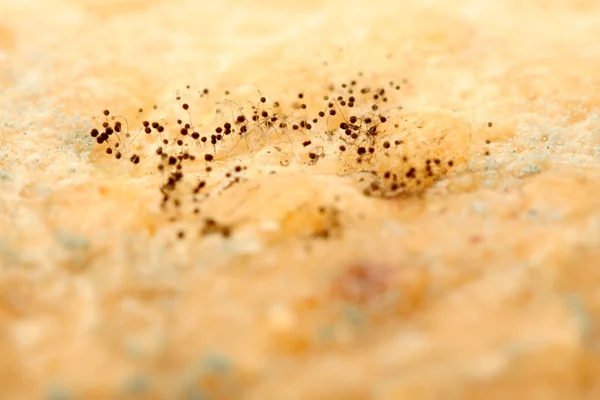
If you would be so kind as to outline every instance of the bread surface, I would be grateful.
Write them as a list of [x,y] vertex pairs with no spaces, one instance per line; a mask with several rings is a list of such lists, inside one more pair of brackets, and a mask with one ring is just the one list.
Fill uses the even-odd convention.
[[[600,311],[597,283],[600,275],[600,46],[600,2],[590,0],[478,1],[234,1],[42,0],[1,2],[0,10],[0,391],[12,399],[178,398],[311,400],[472,398],[501,399],[600,398],[597,320]],[[381,108],[391,133],[407,136],[407,153],[416,164],[436,158],[455,164],[410,190],[388,196],[368,195],[353,157],[345,160],[324,133],[330,122],[318,121],[311,146],[293,138],[232,146],[212,163],[216,176],[244,164],[242,181],[202,202],[201,217],[183,216],[172,222],[173,212],[162,210],[154,141],[136,137],[129,150],[143,157],[139,164],[114,160],[88,133],[103,122],[105,109],[137,126],[145,117],[172,120],[183,114],[177,92],[190,102],[190,116],[210,133],[222,114],[236,112],[225,91],[246,105],[264,96],[292,113],[300,93],[312,114],[330,88],[355,79],[365,86],[386,87],[391,80],[401,86]],[[231,232],[201,235],[207,217],[231,227]],[[378,151],[368,165],[383,174],[392,163]],[[205,165],[200,163],[190,174],[201,174]]]

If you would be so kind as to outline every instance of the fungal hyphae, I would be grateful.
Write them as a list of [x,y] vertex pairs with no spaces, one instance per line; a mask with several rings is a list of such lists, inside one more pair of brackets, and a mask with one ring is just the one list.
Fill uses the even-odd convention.
[[[461,155],[457,147],[440,145],[449,135],[437,136],[439,125],[420,135],[414,133],[422,124],[402,108],[402,87],[393,81],[372,87],[361,73],[357,78],[331,85],[319,94],[303,90],[283,101],[284,96],[275,96],[276,101],[258,91],[255,99],[235,100],[235,90],[227,90],[221,98],[208,88],[195,90],[189,85],[174,95],[175,106],[162,107],[155,104],[150,111],[140,108],[135,119],[116,115],[110,110],[103,110],[100,125],[89,132],[91,138],[103,149],[101,157],[107,157],[117,163],[129,163],[135,168],[163,175],[162,182],[157,189],[161,208],[173,222],[189,214],[201,219],[198,235],[231,236],[233,227],[201,214],[202,203],[245,181],[250,170],[257,167],[251,160],[260,154],[277,154],[280,158],[278,165],[289,169],[300,168],[304,171],[342,175],[354,178],[359,192],[367,196],[390,197],[422,191],[453,169]],[[176,236],[182,240],[191,236],[179,230]],[[327,237],[328,228],[315,236]]]

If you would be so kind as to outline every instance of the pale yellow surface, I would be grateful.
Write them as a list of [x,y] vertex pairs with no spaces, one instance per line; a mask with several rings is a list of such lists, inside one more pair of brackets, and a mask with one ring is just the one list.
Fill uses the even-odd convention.
[[[600,398],[600,352],[596,319],[600,314],[600,117],[600,2],[592,0],[476,1],[194,1],[82,0],[44,1],[0,0],[0,390],[2,399],[97,399],[122,398],[295,400],[408,399],[505,399]],[[159,211],[154,164],[115,164],[93,145],[87,134],[105,108],[136,121],[138,107],[176,107],[173,93],[187,84],[219,93],[241,87],[241,96],[256,102],[256,90],[288,104],[300,90],[319,98],[329,83],[350,80],[361,70],[365,81],[408,81],[394,101],[404,109],[388,113],[411,132],[442,127],[459,139],[455,148],[442,143],[435,151],[452,151],[460,166],[422,194],[389,199],[363,197],[360,186],[343,176],[298,165],[282,168],[275,156],[241,151],[230,156],[249,164],[248,180],[209,202],[205,209],[218,218],[240,221],[232,237],[174,240],[175,229]],[[341,210],[341,233],[327,240],[306,239],[319,206],[334,204]],[[177,226],[199,230],[198,221],[185,220]],[[195,116],[214,117],[214,108]]]

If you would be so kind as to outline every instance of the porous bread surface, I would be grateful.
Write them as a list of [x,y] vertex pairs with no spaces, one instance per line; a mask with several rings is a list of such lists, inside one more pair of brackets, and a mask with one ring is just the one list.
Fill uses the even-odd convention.
[[[120,398],[298,399],[595,398],[600,397],[598,342],[600,239],[600,46],[600,2],[582,0],[486,1],[229,1],[41,0],[2,2],[0,16],[0,391],[9,399]],[[169,204],[163,208],[159,188],[168,176],[158,170],[157,138],[136,133],[146,118],[170,128],[189,117],[202,136],[236,118],[241,105],[249,118],[263,95],[270,115],[293,115],[289,124],[304,120],[315,127],[280,131],[254,126],[248,140],[228,138],[216,146],[188,143],[199,159],[184,166],[187,185],[170,194]],[[351,112],[337,103],[354,79],[360,87],[385,88],[387,99],[357,101],[356,115],[377,118],[376,140],[363,129],[354,143],[338,128]],[[90,136],[90,130],[115,121],[102,115],[105,109],[127,121],[133,135],[120,141],[124,157],[118,161]],[[205,179],[210,196],[195,201],[190,191],[196,179]],[[391,190],[390,170],[408,185]],[[338,113],[331,115],[324,96],[333,96]],[[415,179],[407,176],[412,165],[418,168]]]

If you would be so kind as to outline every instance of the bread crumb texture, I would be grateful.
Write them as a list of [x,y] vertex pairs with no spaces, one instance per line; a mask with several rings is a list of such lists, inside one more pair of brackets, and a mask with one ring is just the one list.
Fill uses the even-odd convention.
[[5,399],[246,399],[250,400],[541,399],[600,399],[600,338],[596,322],[600,314],[600,134],[600,2],[590,0],[274,1],[4,0],[0,12],[0,391]]

